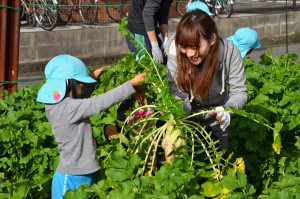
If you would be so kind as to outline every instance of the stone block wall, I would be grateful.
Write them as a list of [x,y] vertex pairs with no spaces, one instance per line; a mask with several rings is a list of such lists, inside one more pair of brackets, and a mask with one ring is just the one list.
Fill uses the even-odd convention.
[[[38,29],[27,29],[21,30],[20,38],[19,57],[19,73],[43,72],[46,63],[52,58],[60,54],[69,54],[77,57],[83,59],[88,66],[103,65],[109,65],[127,53],[128,49],[124,38],[118,30],[118,24],[109,24],[111,25],[79,26],[58,27],[51,31],[45,31]],[[215,19],[219,30],[219,33],[225,37],[232,35],[239,27],[251,27],[257,31],[263,48],[282,44],[284,46],[286,39],[286,13],[281,13],[264,15],[254,14],[249,16],[235,17],[224,19]],[[296,11],[287,13],[288,29],[288,39],[290,43],[300,43],[300,11]],[[178,18],[172,18],[169,22],[169,30],[170,34],[175,33],[176,27],[180,19]]]

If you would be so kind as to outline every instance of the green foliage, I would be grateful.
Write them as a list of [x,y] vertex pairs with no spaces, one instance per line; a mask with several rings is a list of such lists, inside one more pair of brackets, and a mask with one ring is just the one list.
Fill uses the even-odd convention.
[[[179,198],[202,198],[216,196],[229,196],[243,198],[249,198],[255,191],[253,187],[247,184],[246,175],[240,172],[234,173],[233,170],[229,170],[229,173],[220,181],[216,180],[212,178],[202,177],[205,172],[203,169],[191,169],[189,165],[190,160],[188,156],[174,159],[173,164],[165,164],[156,172],[154,176],[145,176],[137,177],[136,174],[138,171],[132,172],[138,169],[140,160],[136,154],[128,154],[128,158],[122,157],[118,153],[111,155],[106,172],[109,174],[107,178],[99,181],[98,183],[88,187],[84,185],[80,188],[75,190],[73,195],[81,194],[84,187],[85,193],[94,193],[94,196],[98,196],[101,198],[170,198],[174,199]],[[197,163],[201,163],[197,159]]]
[[296,144],[295,142],[296,149],[287,154],[279,159],[277,163],[278,169],[273,173],[278,172],[277,179],[270,183],[268,187],[264,190],[263,190],[261,195],[258,197],[259,199],[270,198],[299,198],[300,180],[300,137],[296,136],[295,138],[297,139]]
[[40,86],[40,83],[29,88],[25,87],[16,91],[10,96],[6,90],[1,90],[3,98],[0,102],[0,152],[0,186],[1,198],[9,198],[12,196],[19,198],[48,198],[51,185],[52,176],[58,162],[58,154],[51,131],[51,128],[45,116],[44,105],[36,102],[37,91]]
[[[272,51],[268,51],[268,55],[261,55],[261,63],[256,63],[249,59],[244,60],[245,69],[247,78],[248,95],[248,102],[242,111],[248,114],[259,115],[259,118],[254,118],[261,123],[254,122],[254,120],[248,120],[253,117],[244,118],[237,116],[232,120],[231,127],[232,131],[231,142],[231,150],[235,151],[235,155],[244,157],[246,165],[249,182],[254,184],[258,189],[258,193],[267,192],[262,190],[269,187],[273,187],[278,178],[282,175],[279,171],[281,170],[280,162],[284,159],[289,159],[293,157],[294,152],[298,151],[293,143],[296,143],[296,138],[299,134],[299,121],[300,117],[299,110],[300,100],[299,102],[300,80],[300,64],[293,62],[298,59],[296,54],[288,54],[272,58]],[[267,128],[260,124],[266,124],[272,126],[273,129]],[[294,177],[299,180],[299,173],[295,173]],[[285,192],[293,193],[293,190]],[[280,153],[276,154],[273,150]],[[297,184],[293,189],[297,188]]]
[[[93,125],[93,132],[98,144],[97,152],[101,169],[98,173],[98,182],[91,186],[83,185],[73,191],[68,191],[63,198],[95,198],[99,197],[104,199],[129,198],[164,198],[168,199],[187,198],[191,199],[218,198],[297,198],[299,194],[300,182],[300,149],[299,126],[300,97],[299,86],[300,77],[299,64],[292,62],[298,58],[293,53],[273,58],[270,51],[268,55],[261,55],[261,63],[256,63],[248,59],[244,60],[249,98],[244,110],[229,110],[236,115],[232,118],[231,131],[230,154],[220,151],[216,146],[216,141],[212,140],[211,134],[198,124],[187,119],[179,101],[169,91],[165,66],[154,62],[148,52],[144,50],[140,54],[142,58],[137,61],[134,54],[130,53],[109,68],[105,68],[105,72],[95,90],[94,95],[104,93],[129,80],[137,74],[143,72],[148,72],[145,88],[149,102],[144,107],[134,106],[134,110],[128,111],[127,116],[143,108],[149,108],[153,109],[153,114],[127,125],[127,121],[121,122],[116,120],[117,104],[109,109],[91,118]],[[44,105],[36,102],[37,92],[41,85],[37,84],[29,88],[24,88],[11,95],[4,90],[0,91],[3,97],[0,101],[0,185],[0,198],[49,198],[52,177],[59,160],[57,146],[52,135],[50,125],[45,116]],[[163,161],[156,161],[165,156],[160,152],[161,144],[159,140],[163,137],[169,122],[177,129],[182,130],[183,135],[178,138],[185,140],[187,144],[174,150],[169,155],[176,155],[171,164]],[[108,141],[104,138],[103,127],[107,124],[115,124],[117,121],[122,127],[120,135],[115,139]],[[131,37],[130,33],[126,30],[126,21],[122,21],[120,28],[121,34]],[[139,52],[143,46],[137,42]],[[133,139],[132,131],[139,136]],[[200,114],[207,113],[204,109]]]
[[[141,59],[136,60],[134,54],[130,53],[116,63],[111,67],[105,69],[105,73],[101,76],[101,80],[94,91],[93,95],[101,94],[127,81],[139,73],[143,72],[147,72],[147,82],[144,88],[146,89],[147,99],[150,103],[145,106],[153,109],[154,114],[126,126],[126,121],[122,123],[116,120],[116,111],[119,103],[112,107],[107,111],[103,112],[96,116],[92,117],[92,122],[95,129],[100,129],[100,135],[108,121],[112,124],[119,122],[122,127],[121,133],[116,141],[115,139],[108,144],[103,135],[98,137],[98,143],[103,143],[103,146],[98,147],[100,163],[102,167],[102,177],[106,179],[104,183],[98,183],[98,187],[93,186],[92,189],[97,191],[96,195],[102,198],[122,198],[125,194],[129,198],[141,197],[144,198],[151,198],[155,197],[164,198],[185,198],[199,196],[210,196],[211,192],[210,187],[203,186],[201,190],[201,184],[207,182],[214,184],[219,187],[223,188],[221,182],[228,169],[234,166],[229,162],[230,158],[224,159],[224,151],[220,151],[217,147],[217,142],[211,139],[210,133],[198,124],[187,119],[181,105],[181,101],[176,99],[170,92],[167,80],[166,67],[163,65],[155,63],[150,57],[149,53],[145,52],[146,56]],[[166,128],[166,122],[161,125],[157,125],[157,121],[167,121],[173,123],[176,127],[182,129],[186,135],[182,138],[188,142],[187,146],[180,147],[171,153],[181,156],[173,160],[173,164],[165,163],[154,173],[155,167],[154,163],[156,158],[157,151],[160,146],[160,139],[162,138]],[[232,173],[233,184],[236,180],[235,186],[222,189],[214,194],[214,196],[228,195],[229,193],[233,193],[245,195],[254,193],[253,188],[249,191],[246,187],[248,183],[239,183],[241,174]],[[122,22],[119,28],[123,34],[132,37],[125,28]],[[142,108],[136,104],[134,111],[126,113],[128,116]],[[132,138],[131,131],[138,135],[138,138]],[[134,130],[134,126],[140,126],[139,131]],[[102,188],[103,184],[110,184],[104,189]],[[204,111],[198,114],[206,113],[208,111]],[[91,189],[85,192],[93,192]],[[205,158],[199,162],[199,159]],[[245,180],[246,182],[246,177],[243,173]],[[138,43],[137,46],[142,47]]]

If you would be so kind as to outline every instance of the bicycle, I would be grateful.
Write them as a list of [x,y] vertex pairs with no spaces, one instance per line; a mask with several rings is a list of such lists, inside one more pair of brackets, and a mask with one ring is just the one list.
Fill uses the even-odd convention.
[[21,0],[21,7],[20,16],[21,24],[24,24],[24,23],[22,23],[24,18],[25,20],[25,25],[26,24],[29,24],[27,25],[34,27],[32,26],[36,26],[36,22],[35,18],[33,14],[33,12],[31,12],[28,4],[29,3],[28,0]]
[[98,0],[55,0],[58,7],[58,13],[61,20],[66,23],[69,21],[72,15],[72,12],[79,12],[81,18],[84,23],[88,25],[94,24],[97,18],[98,14]]
[[[121,22],[121,19],[127,17],[128,11],[128,4],[126,4],[130,1],[126,0],[107,0],[106,6],[106,10],[107,14],[113,21],[117,22]],[[125,6],[125,10],[124,8]]]
[[[225,18],[229,18],[232,15],[233,11],[233,0],[205,0],[201,2],[204,2],[208,6],[214,15],[221,19]],[[176,2],[176,9],[178,13],[182,16],[186,13],[187,5],[189,1],[190,0],[179,0],[177,1]],[[194,0],[192,2],[196,1],[198,0]]]
[[[21,17],[24,17],[24,15],[28,15],[28,21],[31,25],[35,25],[37,23],[39,27],[43,28],[45,30],[49,30],[49,31],[55,28],[56,27],[57,17],[57,10],[55,6],[54,5],[54,0],[21,0],[22,10]],[[34,18],[33,20],[32,16],[33,14]]]

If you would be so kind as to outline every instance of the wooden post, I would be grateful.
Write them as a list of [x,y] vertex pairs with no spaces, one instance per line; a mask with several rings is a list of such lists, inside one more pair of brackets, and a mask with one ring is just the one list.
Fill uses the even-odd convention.
[[0,0],[2,6],[0,9],[0,84],[0,89],[4,89],[5,88],[5,84],[1,83],[5,80],[6,76],[6,64],[5,66],[6,58],[5,54],[6,50],[6,36],[7,18],[7,8],[5,8],[7,5],[7,0]]
[[19,13],[21,3],[17,0],[0,0],[1,7],[0,10],[0,79],[1,83],[0,85],[0,89],[5,89],[12,93],[17,88],[17,84],[8,84],[5,82],[14,82],[18,80],[18,73],[19,51],[20,25],[20,11]]

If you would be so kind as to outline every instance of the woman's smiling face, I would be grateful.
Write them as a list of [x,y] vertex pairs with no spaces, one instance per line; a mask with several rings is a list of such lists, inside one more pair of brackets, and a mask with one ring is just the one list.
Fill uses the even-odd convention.
[[200,37],[199,47],[194,46],[190,46],[182,44],[179,45],[180,50],[182,54],[186,55],[190,62],[194,65],[198,65],[202,63],[204,61],[210,51],[212,44],[213,46],[216,40],[216,35],[214,32],[209,40],[207,40],[202,37]]
[[197,50],[197,47],[189,47],[182,45],[179,46],[180,48],[181,53],[185,54],[191,63],[195,65],[198,65],[203,62],[203,61],[207,55],[209,51],[211,45],[208,42],[208,41],[201,38],[199,47]]

